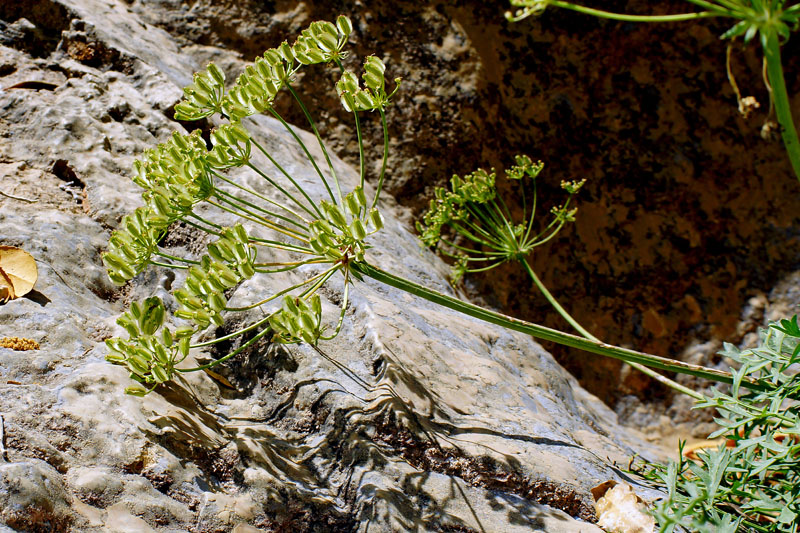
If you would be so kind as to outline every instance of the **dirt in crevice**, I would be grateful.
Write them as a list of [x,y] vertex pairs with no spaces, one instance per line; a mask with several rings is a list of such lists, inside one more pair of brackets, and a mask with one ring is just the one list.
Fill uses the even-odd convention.
[[401,457],[411,465],[423,471],[435,472],[460,478],[473,486],[504,493],[514,494],[535,502],[545,504],[563,511],[571,516],[590,522],[596,521],[593,501],[590,494],[582,494],[574,487],[542,479],[533,479],[488,457],[471,457],[457,449],[451,448],[444,449],[434,442],[421,439],[415,434],[397,423],[393,415],[389,414],[377,421],[374,441],[382,446],[390,448],[395,455]]

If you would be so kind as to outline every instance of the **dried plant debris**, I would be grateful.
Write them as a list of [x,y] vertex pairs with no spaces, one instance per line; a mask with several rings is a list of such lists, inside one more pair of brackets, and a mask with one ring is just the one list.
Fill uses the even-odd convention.
[[592,489],[592,493],[596,500],[597,525],[610,533],[653,533],[655,529],[655,518],[647,512],[646,503],[635,493],[630,485],[626,483],[618,483],[612,480],[604,483]]
[[11,246],[0,246],[0,304],[23,296],[31,291],[38,277],[38,271],[35,260],[30,254],[19,248]]
[[38,342],[32,339],[16,337],[4,337],[0,339],[0,347],[20,351],[39,350],[40,346]]

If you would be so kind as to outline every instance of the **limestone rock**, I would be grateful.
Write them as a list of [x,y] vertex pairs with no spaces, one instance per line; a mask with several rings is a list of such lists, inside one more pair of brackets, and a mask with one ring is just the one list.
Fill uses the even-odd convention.
[[[4,172],[0,210],[3,244],[22,246],[38,261],[40,278],[33,293],[0,308],[0,335],[35,339],[41,349],[22,353],[0,347],[0,404],[5,442],[0,464],[0,518],[10,527],[31,531],[220,531],[281,530],[320,531],[475,530],[498,531],[596,531],[590,487],[619,475],[612,462],[655,453],[637,435],[616,425],[614,413],[585,391],[532,339],[472,320],[370,280],[355,285],[342,334],[316,351],[308,347],[260,346],[218,369],[235,391],[201,373],[188,374],[142,399],[122,394],[129,380],[124,370],[104,362],[104,339],[122,332],[114,321],[131,300],[156,293],[170,302],[169,291],[182,282],[181,274],[151,268],[121,289],[110,284],[99,259],[113,227],[140,202],[128,170],[135,157],[183,127],[169,117],[183,85],[198,66],[164,31],[146,23],[119,0],[40,0],[28,24],[19,22],[0,44],[0,64],[6,65],[0,95],[0,163]],[[371,262],[447,293],[446,265],[420,248],[414,236],[388,207],[386,229],[372,241]],[[253,132],[283,166],[318,198],[323,192],[313,169],[279,123],[263,117],[254,120]],[[258,278],[238,289],[233,298],[250,301],[313,271],[313,265],[304,271]],[[164,242],[179,253],[198,253],[199,245],[190,229],[174,228]],[[323,293],[327,309],[341,298],[341,281],[332,281]],[[358,179],[353,169],[335,157],[338,173],[349,187]],[[42,48],[30,51],[28,35],[41,35]],[[241,175],[246,185],[264,188],[256,175]],[[192,356],[204,360],[223,355],[210,349]],[[18,23],[11,7],[0,13]],[[211,55],[233,57],[220,49]]]

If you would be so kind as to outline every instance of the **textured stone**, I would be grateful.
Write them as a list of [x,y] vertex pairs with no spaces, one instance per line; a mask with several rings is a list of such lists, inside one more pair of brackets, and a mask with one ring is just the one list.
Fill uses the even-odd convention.
[[[182,282],[183,274],[151,268],[121,289],[109,283],[99,258],[113,227],[140,202],[128,170],[134,158],[183,127],[170,119],[170,110],[197,65],[166,32],[147,24],[121,1],[57,0],[37,2],[31,22],[51,49],[35,55],[16,36],[0,49],[0,63],[13,65],[12,81],[47,80],[34,87],[0,92],[0,155],[3,192],[31,199],[32,203],[0,195],[0,221],[3,243],[22,247],[36,258],[41,276],[32,294],[0,307],[0,335],[35,339],[41,349],[23,353],[0,347],[0,410],[3,414],[6,454],[2,459],[2,519],[11,527],[33,530],[128,531],[226,531],[238,529],[329,531],[394,531],[402,529],[593,531],[591,486],[621,476],[612,461],[626,462],[635,452],[651,458],[656,453],[634,432],[617,426],[613,412],[585,390],[532,339],[475,321],[373,281],[355,282],[341,335],[315,349],[262,345],[216,368],[235,390],[203,373],[186,374],[142,399],[122,394],[130,381],[124,369],[104,363],[104,339],[123,333],[114,321],[130,302],[155,293],[172,305],[169,292]],[[370,262],[451,295],[446,265],[424,250],[386,199],[386,228],[371,241]],[[324,194],[313,169],[279,122],[260,116],[251,122],[253,134],[318,199]],[[236,290],[231,303],[253,301],[317,272],[315,264],[290,273],[256,278]],[[189,229],[175,227],[164,241],[173,253],[197,254],[202,244]],[[342,279],[333,279],[320,294],[328,317],[342,298]],[[357,182],[356,172],[340,159],[333,159],[347,189]],[[189,365],[225,354],[210,348],[191,355]],[[211,333],[223,333],[261,314],[254,311]],[[236,177],[246,185],[265,189],[257,175],[242,173]],[[229,51],[204,49],[208,56],[235,58]],[[318,158],[311,134],[300,133]],[[233,219],[208,211],[225,225]]]

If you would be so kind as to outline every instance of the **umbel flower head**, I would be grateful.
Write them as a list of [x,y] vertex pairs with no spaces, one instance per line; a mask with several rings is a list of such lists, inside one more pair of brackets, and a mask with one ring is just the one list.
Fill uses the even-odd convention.
[[[454,260],[451,278],[455,284],[467,273],[487,271],[506,261],[524,259],[536,247],[550,240],[558,233],[565,223],[573,221],[577,209],[568,207],[572,196],[578,192],[586,181],[562,181],[561,186],[569,195],[565,204],[552,210],[553,219],[541,231],[534,232],[534,218],[536,210],[536,179],[544,167],[541,162],[533,162],[528,156],[518,155],[515,159],[516,164],[504,172],[507,178],[520,183],[524,220],[515,223],[504,200],[498,196],[496,186],[496,172],[480,169],[463,177],[454,175],[450,183],[450,189],[436,188],[428,210],[416,225],[424,245],[436,249]],[[526,179],[532,182],[534,197],[529,211],[525,198],[525,186],[521,182]]]
[[[332,63],[343,72],[336,88],[345,108],[353,113],[357,126],[360,112],[378,110],[383,127],[385,148],[388,144],[385,110],[397,90],[386,93],[385,64],[374,55],[365,59],[362,88],[355,74],[342,68],[343,50],[353,29],[350,20],[342,15],[334,22],[316,21],[303,31],[292,46],[285,41],[248,65],[232,86],[226,89],[224,73],[212,63],[195,75],[176,108],[177,120],[195,120],[216,117],[222,121],[210,134],[210,150],[199,130],[187,135],[176,133],[134,162],[134,182],[143,189],[144,206],[124,217],[102,257],[113,283],[125,284],[151,265],[183,270],[183,285],[174,289],[169,306],[156,297],[135,303],[117,322],[128,332],[128,337],[108,340],[108,361],[127,367],[137,384],[127,392],[142,395],[171,378],[175,372],[197,370],[220,363],[264,336],[278,343],[304,342],[314,344],[338,335],[347,306],[352,265],[364,261],[368,238],[384,226],[377,204],[389,154],[385,152],[374,198],[366,198],[364,148],[360,145],[361,181],[345,195],[327,150],[310,115],[293,86],[296,72],[313,63]],[[314,199],[248,129],[248,116],[264,112],[276,117],[308,158],[329,196],[325,199]],[[325,173],[294,129],[271,107],[277,94],[286,88],[309,121],[328,167]],[[255,302],[232,304],[236,288],[255,276],[303,268],[303,280]],[[179,223],[214,236],[201,257],[179,257],[162,248],[165,237]],[[176,368],[195,349],[251,331],[256,333],[241,348],[208,365],[190,369]],[[191,338],[208,328],[224,326],[227,314],[261,308],[265,317],[221,339],[192,344]],[[337,323],[327,326],[317,291],[337,272],[344,273],[345,288]],[[262,187],[245,186],[231,170],[251,171],[263,180]],[[279,174],[275,177],[256,165],[256,153],[266,157]],[[222,212],[239,218],[240,222],[225,228],[213,219]],[[174,332],[167,325],[165,309],[175,307],[173,318],[184,323]],[[282,305],[269,311],[264,307],[280,297]],[[252,234],[245,225],[261,228]]]

